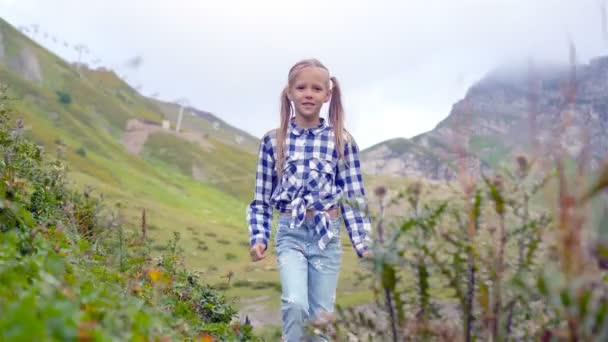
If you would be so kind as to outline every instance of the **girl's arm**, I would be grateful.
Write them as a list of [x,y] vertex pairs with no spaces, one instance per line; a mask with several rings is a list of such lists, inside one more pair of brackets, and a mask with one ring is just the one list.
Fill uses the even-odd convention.
[[259,150],[256,173],[254,198],[247,208],[247,218],[249,230],[250,242],[251,246],[260,243],[264,244],[264,251],[268,246],[268,241],[270,237],[272,217],[272,208],[270,204],[270,199],[277,180],[274,163],[272,143],[270,135],[266,134],[263,138],[259,146]]
[[353,138],[349,137],[348,141],[345,145],[344,162],[338,162],[338,171],[336,175],[336,185],[342,189],[344,197],[341,206],[342,215],[353,246],[358,256],[362,257],[364,253],[368,251],[371,243],[371,223],[367,213],[368,209],[363,182],[357,145]]

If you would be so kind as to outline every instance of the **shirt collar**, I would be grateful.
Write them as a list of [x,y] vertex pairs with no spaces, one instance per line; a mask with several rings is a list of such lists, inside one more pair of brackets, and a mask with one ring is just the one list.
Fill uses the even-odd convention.
[[296,125],[295,120],[293,117],[290,121],[291,130],[292,134],[298,136],[308,131],[315,135],[325,130],[328,126],[326,121],[324,118],[320,118],[320,123],[318,126],[310,128],[302,128]]

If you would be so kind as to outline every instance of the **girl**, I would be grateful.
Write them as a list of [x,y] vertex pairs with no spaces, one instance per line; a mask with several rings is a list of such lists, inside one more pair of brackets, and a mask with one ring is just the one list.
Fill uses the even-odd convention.
[[[299,61],[289,71],[287,84],[281,94],[281,127],[264,135],[259,147],[254,199],[247,208],[247,216],[251,245],[250,253],[253,261],[265,259],[274,207],[279,213],[275,242],[282,291],[281,300],[283,338],[287,341],[300,341],[304,334],[304,326],[308,320],[318,319],[323,312],[333,312],[341,254],[340,231],[340,217],[343,218],[352,244],[359,257],[370,257],[370,238],[371,224],[368,216],[357,146],[354,140],[344,129],[344,116],[339,85],[335,77],[330,77],[328,69],[316,59]],[[331,99],[327,121],[319,116],[321,107]]]

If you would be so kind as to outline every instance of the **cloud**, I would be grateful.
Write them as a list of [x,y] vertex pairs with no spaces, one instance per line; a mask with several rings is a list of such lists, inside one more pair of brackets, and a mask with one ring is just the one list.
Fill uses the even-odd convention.
[[13,7],[19,1],[15,0],[0,0],[0,7]]
[[7,9],[16,10],[20,10],[20,11],[33,9],[34,5],[33,1],[31,0],[0,0],[0,9],[4,9],[9,10]]
[[[317,57],[327,65],[343,86],[349,124],[363,148],[393,135],[410,136],[428,130],[448,115],[452,104],[462,98],[470,85],[497,65],[534,57],[540,61],[567,62],[568,39],[575,41],[581,62],[605,51],[602,45],[599,6],[596,0],[565,1],[545,0],[420,0],[402,1],[312,0],[305,2],[270,0],[248,1],[147,0],[88,2],[72,0],[41,1],[19,0],[0,0],[0,4],[35,4],[35,10],[2,10],[15,25],[38,23],[47,30],[73,42],[84,43],[109,66],[120,68],[131,56],[141,56],[146,61],[136,70],[125,71],[134,82],[143,84],[144,95],[159,91],[163,99],[188,98],[194,106],[213,112],[229,122],[258,136],[278,125],[278,97],[291,65],[301,58]],[[74,59],[74,52],[66,52],[65,57]]]

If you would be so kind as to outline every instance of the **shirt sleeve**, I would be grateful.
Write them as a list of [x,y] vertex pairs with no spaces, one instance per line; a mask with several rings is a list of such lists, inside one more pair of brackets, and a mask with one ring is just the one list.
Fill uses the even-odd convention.
[[365,191],[361,172],[358,147],[352,136],[345,145],[344,161],[339,161],[336,177],[336,185],[342,189],[343,197],[341,205],[341,212],[352,244],[358,256],[361,257],[364,252],[368,250],[371,243],[371,224],[368,212],[368,207],[365,195]]
[[271,196],[277,181],[271,139],[269,135],[265,135],[260,143],[259,148],[256,172],[255,183],[254,198],[247,207],[247,220],[251,247],[257,243],[263,243],[267,249],[271,231],[272,213],[272,208],[270,202]]

